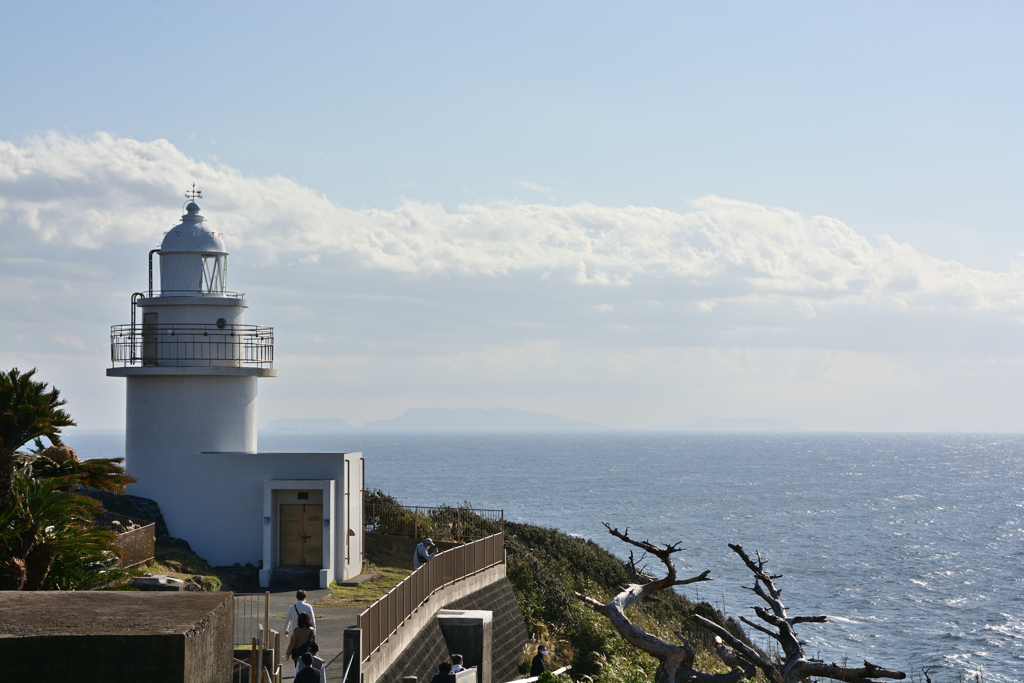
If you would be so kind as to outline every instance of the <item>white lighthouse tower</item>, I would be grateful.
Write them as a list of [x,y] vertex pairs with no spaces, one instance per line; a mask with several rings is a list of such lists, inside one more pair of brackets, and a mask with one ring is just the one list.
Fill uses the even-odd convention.
[[257,440],[257,378],[277,376],[273,363],[273,328],[243,324],[248,303],[240,294],[226,290],[227,256],[222,236],[209,227],[194,200],[189,203],[180,223],[165,234],[159,252],[161,290],[133,297],[133,325],[114,328],[114,362],[124,361],[126,366],[109,369],[107,375],[127,377],[126,459],[129,470],[139,481],[132,493],[156,499],[164,490],[160,476],[173,452],[256,452]]
[[[183,538],[213,565],[261,563],[260,585],[268,585],[276,568],[316,570],[321,585],[359,573],[362,557],[362,459],[359,453],[259,453],[257,449],[257,379],[275,376],[273,328],[243,323],[248,302],[242,294],[227,290],[227,253],[222,236],[208,225],[195,201],[202,195],[193,188],[181,222],[165,234],[160,249],[151,251],[149,290],[132,295],[132,323],[111,327],[112,366],[106,375],[127,378],[126,468],[138,480],[128,492],[157,501],[172,535]],[[153,291],[153,254],[159,254],[160,290]]]

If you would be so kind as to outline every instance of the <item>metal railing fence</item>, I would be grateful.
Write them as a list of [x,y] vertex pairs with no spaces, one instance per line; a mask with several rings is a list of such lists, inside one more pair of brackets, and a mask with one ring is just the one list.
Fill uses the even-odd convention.
[[505,530],[503,509],[474,509],[466,507],[436,507],[402,506],[374,503],[364,503],[364,519],[365,531],[369,533],[410,536],[417,538],[430,537],[435,540],[465,542],[479,539]]
[[130,516],[108,511],[104,511],[92,517],[92,524],[95,526],[101,526],[109,528],[117,533],[121,533],[134,528],[155,524],[153,521],[130,517]]
[[162,297],[178,297],[201,298],[222,298],[243,299],[246,293],[224,290],[215,290],[211,291],[199,289],[201,290],[154,290],[150,292],[143,293],[149,298]]
[[434,593],[444,587],[479,572],[504,562],[503,532],[499,532],[476,541],[437,554],[358,616],[357,625],[361,632],[361,661],[365,661],[383,645],[408,618]]
[[262,642],[261,636],[266,633],[269,626],[269,592],[246,594],[236,593],[233,598],[234,616],[234,645],[243,645],[251,643],[254,638],[258,639]]
[[255,325],[176,324],[144,324],[115,325],[111,327],[111,360],[114,365],[184,366],[213,366],[236,367],[243,366],[272,367],[274,359],[274,327]]
[[[248,594],[237,594],[233,595],[234,625],[233,648],[249,645],[251,649],[248,663],[244,663],[236,659],[233,675],[238,674],[237,680],[251,682],[254,676],[262,683],[269,681],[273,683],[280,683],[282,676],[281,656],[282,658],[281,637],[279,632],[269,628],[269,592]],[[246,677],[241,677],[244,670]]]
[[114,545],[122,551],[118,565],[122,569],[130,568],[154,559],[155,555],[155,537],[156,527],[155,522],[133,518],[125,515],[106,511],[93,518],[92,525],[108,528],[116,534]]

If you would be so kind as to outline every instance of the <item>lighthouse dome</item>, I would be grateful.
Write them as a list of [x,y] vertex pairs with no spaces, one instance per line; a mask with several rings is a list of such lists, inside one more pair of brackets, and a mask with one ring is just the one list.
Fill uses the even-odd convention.
[[186,206],[186,214],[182,216],[181,222],[165,234],[160,250],[162,254],[191,253],[226,254],[225,246],[221,235],[207,226],[204,218],[199,212],[201,207],[193,201]]
[[226,293],[227,253],[221,235],[207,226],[198,205],[192,200],[186,207],[186,214],[182,216],[181,222],[165,234],[160,250],[161,296],[191,297],[222,296]]

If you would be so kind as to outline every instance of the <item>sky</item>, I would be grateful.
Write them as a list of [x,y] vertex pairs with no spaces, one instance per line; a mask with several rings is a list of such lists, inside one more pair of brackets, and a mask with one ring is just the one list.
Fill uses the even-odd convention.
[[125,380],[109,378],[109,326],[128,322],[131,293],[146,288],[147,253],[181,217],[184,191],[196,182],[204,214],[229,247],[228,287],[248,295],[246,322],[275,326],[277,378],[260,380],[260,420],[338,417],[354,424],[395,417],[410,408],[518,407],[628,430],[691,422],[704,416],[790,419],[807,430],[898,431],[1024,431],[1024,6],[1013,2],[385,3],[1,2],[0,9],[0,367],[39,368],[39,377],[59,387],[83,428],[122,428]]

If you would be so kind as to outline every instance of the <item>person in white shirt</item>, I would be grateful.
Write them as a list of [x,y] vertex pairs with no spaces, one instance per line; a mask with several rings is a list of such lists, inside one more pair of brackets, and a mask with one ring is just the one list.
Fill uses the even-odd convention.
[[464,670],[463,663],[463,659],[462,655],[458,654],[451,655],[452,666],[451,673],[457,673]]
[[312,627],[314,631],[316,627],[315,622],[315,618],[312,606],[305,602],[306,594],[305,590],[298,590],[296,594],[297,602],[290,607],[287,613],[284,635],[287,638],[292,630],[298,627],[298,618],[300,613],[305,613],[309,615]]

